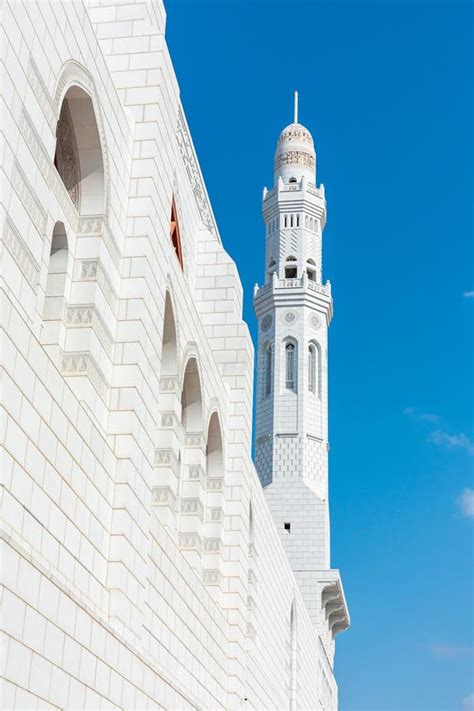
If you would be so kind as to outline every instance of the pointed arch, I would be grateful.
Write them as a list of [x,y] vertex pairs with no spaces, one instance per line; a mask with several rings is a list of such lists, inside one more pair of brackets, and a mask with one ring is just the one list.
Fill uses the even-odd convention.
[[285,342],[285,385],[286,389],[295,392],[297,392],[298,349],[297,344],[293,339],[287,339]]
[[60,176],[74,204],[81,215],[107,215],[109,198],[108,162],[105,138],[97,91],[91,74],[80,64],[72,60],[63,65],[55,88],[54,101],[58,121],[56,132],[56,142],[54,162]]
[[223,445],[221,427],[218,412],[214,411],[209,419],[206,449],[206,471],[208,477],[215,477],[222,476],[224,466]]
[[318,397],[321,395],[321,351],[319,343],[313,339],[308,346],[308,389]]
[[178,369],[177,346],[177,341],[176,324],[170,292],[167,289],[165,299],[165,307],[163,323],[162,340],[161,371],[161,377],[166,376],[173,376],[177,375]]
[[184,374],[181,401],[182,409],[181,420],[185,433],[196,432],[202,432],[203,427],[202,398],[201,381],[196,357],[190,357],[186,363]]
[[43,330],[41,339],[43,343],[57,343],[58,337],[58,324],[62,319],[64,309],[66,286],[69,263],[69,251],[67,235],[64,224],[56,221],[53,231],[51,243],[43,311]]

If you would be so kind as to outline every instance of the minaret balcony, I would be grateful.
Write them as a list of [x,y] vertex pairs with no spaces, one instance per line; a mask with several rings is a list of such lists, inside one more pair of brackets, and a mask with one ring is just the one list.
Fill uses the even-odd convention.
[[275,277],[274,279],[261,287],[255,284],[254,295],[262,296],[268,292],[274,287],[276,289],[298,289],[307,288],[315,292],[331,297],[331,282],[327,280],[326,284],[321,284],[311,280],[304,275],[299,278],[293,278],[279,279]]

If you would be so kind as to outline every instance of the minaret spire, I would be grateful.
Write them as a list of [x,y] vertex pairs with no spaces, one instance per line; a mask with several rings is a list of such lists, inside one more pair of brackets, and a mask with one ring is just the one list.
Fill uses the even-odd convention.
[[295,124],[298,123],[298,91],[295,90],[294,93],[294,122]]

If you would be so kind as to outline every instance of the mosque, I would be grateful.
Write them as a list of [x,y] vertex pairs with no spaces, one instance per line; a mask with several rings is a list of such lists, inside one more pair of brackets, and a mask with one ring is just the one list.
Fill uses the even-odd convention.
[[[255,287],[254,304],[258,327],[255,428],[252,424],[254,349],[242,312],[242,289],[236,265],[226,252],[215,221],[187,123],[165,35],[166,15],[162,0],[96,0],[19,2],[3,4],[1,277],[2,281],[2,585],[3,670],[2,707],[6,709],[329,710],[339,707],[334,671],[335,637],[349,626],[349,615],[339,571],[331,567],[328,489],[328,329],[332,316],[331,284],[322,275],[322,238],[327,216],[324,186],[316,182],[316,153],[312,135],[299,121],[296,95],[294,120],[277,139],[273,187],[262,192],[266,250],[263,285]],[[252,429],[255,433],[255,465],[252,460]]]

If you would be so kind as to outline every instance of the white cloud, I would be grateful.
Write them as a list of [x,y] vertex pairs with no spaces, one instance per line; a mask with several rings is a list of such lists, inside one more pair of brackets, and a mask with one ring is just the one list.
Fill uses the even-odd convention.
[[472,291],[465,291],[463,295],[464,297],[469,298],[474,298],[474,290]]
[[468,657],[474,655],[474,648],[471,646],[462,646],[450,644],[433,644],[430,648],[433,655],[437,657],[448,658],[453,658]]
[[439,430],[435,430],[429,434],[428,439],[431,442],[437,445],[444,446],[451,448],[458,448],[465,449],[469,455],[474,455],[474,442],[467,436],[463,433],[452,435],[446,432]]
[[474,518],[474,489],[466,488],[460,496],[458,501],[463,515],[469,518]]
[[470,711],[474,709],[474,692],[463,698],[461,706],[462,710],[463,711]]
[[428,422],[433,423],[438,422],[440,418],[438,415],[431,413],[420,412],[418,408],[412,407],[407,407],[403,409],[403,414],[415,420]]

